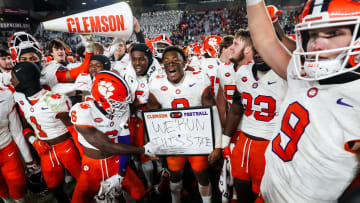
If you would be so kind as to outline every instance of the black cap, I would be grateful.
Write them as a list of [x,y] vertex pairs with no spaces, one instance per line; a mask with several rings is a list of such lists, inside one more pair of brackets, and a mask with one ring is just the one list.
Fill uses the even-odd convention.
[[140,51],[144,52],[147,57],[149,62],[149,66],[151,65],[153,60],[152,57],[152,52],[151,50],[146,44],[142,43],[137,43],[139,44],[135,44],[131,50],[131,54],[134,51]]
[[108,57],[98,54],[100,55],[94,55],[90,58],[90,62],[92,60],[96,60],[102,63],[105,70],[110,70],[111,68],[111,63]]

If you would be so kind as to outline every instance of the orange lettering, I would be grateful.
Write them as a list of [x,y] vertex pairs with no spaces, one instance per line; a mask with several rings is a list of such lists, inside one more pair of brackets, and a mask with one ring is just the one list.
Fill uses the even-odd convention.
[[90,32],[89,28],[88,30],[89,25],[86,21],[88,20],[88,17],[82,17],[82,19],[84,27],[85,32]]
[[109,30],[109,25],[107,23],[108,20],[106,16],[101,16],[101,22],[103,26],[102,29],[103,32],[108,32]]
[[80,25],[79,20],[76,16],[75,20],[78,34],[79,33],[83,33],[83,30],[82,32]]
[[112,15],[109,16],[109,21],[110,31],[114,32],[115,30],[116,32],[116,24],[115,17]]
[[71,18],[70,18],[66,19],[66,20],[68,28],[68,31],[71,32],[76,32],[76,29],[73,29],[71,25],[74,25],[75,23],[73,19]]
[[94,21],[94,17],[91,16],[90,19],[90,23],[92,32],[101,32],[100,16],[99,18],[99,16],[95,16],[95,20]]
[[123,15],[116,15],[116,19],[118,31],[124,30],[124,22]]

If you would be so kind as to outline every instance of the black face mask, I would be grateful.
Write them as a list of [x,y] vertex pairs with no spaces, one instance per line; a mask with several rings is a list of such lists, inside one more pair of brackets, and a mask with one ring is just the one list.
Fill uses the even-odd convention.
[[38,92],[42,89],[40,83],[40,72],[39,68],[35,63],[29,62],[23,62],[16,64],[13,69],[13,73],[14,73],[19,82],[19,84],[15,87],[15,91],[23,93],[27,97],[28,97],[32,96]]
[[41,71],[43,67],[42,68],[42,64],[40,60],[39,62],[33,62],[39,67],[40,71]]

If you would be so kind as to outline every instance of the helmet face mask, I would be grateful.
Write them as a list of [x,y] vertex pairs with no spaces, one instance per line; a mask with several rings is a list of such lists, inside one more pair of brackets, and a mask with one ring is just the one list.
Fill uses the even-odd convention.
[[16,32],[10,37],[8,45],[13,60],[18,62],[22,50],[30,48],[34,48],[33,49],[41,54],[41,56],[40,61],[43,56],[39,42],[31,35],[25,32]]
[[172,43],[169,38],[165,35],[159,35],[159,36],[155,38],[153,42],[154,44],[153,48],[154,52],[154,56],[158,58],[162,58],[162,55],[164,51],[167,46],[171,46],[172,44]]
[[131,102],[131,97],[128,86],[124,79],[109,71],[101,71],[95,75],[92,90],[92,94],[95,100],[99,106],[105,110],[108,116],[120,117],[129,110],[129,105]]
[[[309,0],[305,7],[300,23],[295,26],[297,48],[294,52],[294,60],[297,74],[300,79],[307,80],[320,80],[336,76],[356,69],[359,67],[360,45],[360,39],[358,38],[360,18],[360,3],[349,0],[333,0],[329,2],[321,0]],[[323,29],[338,29],[340,28],[349,28],[352,33],[351,39],[349,44],[344,45],[325,50],[318,50],[310,51],[306,49],[309,42],[309,31],[316,32]],[[350,5],[353,9],[353,11],[349,11],[344,8],[349,8]],[[322,11],[324,6],[327,7],[327,11]],[[335,57],[325,57],[323,56],[337,56]]]

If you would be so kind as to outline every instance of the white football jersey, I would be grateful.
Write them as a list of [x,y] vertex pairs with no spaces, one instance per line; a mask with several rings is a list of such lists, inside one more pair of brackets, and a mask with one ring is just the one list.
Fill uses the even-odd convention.
[[201,67],[201,63],[204,57],[200,56],[194,56],[190,58],[189,58],[187,62],[186,66],[191,68],[195,71],[197,71],[201,70],[200,67]]
[[68,131],[66,127],[61,120],[56,118],[56,115],[61,112],[68,112],[71,107],[71,102],[67,96],[56,93],[56,94],[46,90],[42,90],[33,97],[38,101],[32,104],[24,94],[17,92],[14,93],[14,97],[25,117],[27,121],[33,128],[37,137],[42,140],[50,140],[55,138],[64,134]]
[[[26,163],[30,162],[33,160],[30,153],[29,148],[26,142],[22,133],[23,129],[15,107],[15,101],[13,97],[13,90],[11,86],[5,86],[0,81],[0,149],[2,149],[10,144],[11,140],[14,140],[18,147],[20,152],[22,155]],[[2,75],[0,72],[0,77]]]
[[217,68],[216,78],[216,82],[218,82],[220,87],[222,87],[224,96],[229,106],[231,106],[234,93],[235,93],[237,79],[236,74],[234,67],[234,64],[230,62],[226,63],[220,63],[218,70]]
[[78,75],[73,85],[74,85],[74,89],[77,90],[85,92],[91,93],[92,84],[93,82],[91,77],[89,73],[82,73]]
[[295,67],[292,59],[288,67],[288,90],[280,113],[281,119],[276,128],[275,137],[265,152],[266,166],[261,185],[261,192],[266,202],[305,202],[309,203],[322,202],[335,202],[351,182],[358,170],[358,162],[354,154],[346,150],[347,143],[351,141],[358,141],[360,137],[360,97],[359,93],[360,79],[342,84],[321,85],[316,81],[306,81],[298,79],[295,73]]
[[127,67],[130,63],[131,65],[130,55],[126,53],[125,54],[121,59],[122,60],[117,61],[113,61],[112,64],[113,69],[118,70],[118,69],[122,69],[123,67]]
[[184,71],[184,78],[179,83],[174,85],[173,83],[169,82],[166,76],[153,79],[150,84],[150,92],[155,96],[157,100],[161,105],[162,108],[178,108],[191,107],[202,106],[202,96],[206,89],[210,87],[211,83],[208,77],[200,71],[195,72],[191,71]]
[[[75,126],[84,127],[91,127],[95,128],[109,137],[113,143],[118,143],[118,136],[125,136],[129,135],[129,131],[127,127],[127,122],[129,118],[130,114],[130,109],[121,117],[114,117],[110,119],[106,116],[95,106],[94,101],[86,101],[88,102],[78,103],[72,107],[69,114],[71,118],[72,122]],[[87,142],[85,138],[79,133],[78,139],[81,144],[86,147],[98,150],[96,147]]]
[[[8,145],[11,142],[12,138],[11,140],[10,128],[9,128],[11,121],[9,121],[9,114],[14,111],[16,111],[15,106],[15,102],[13,98],[13,93],[5,86],[0,82],[0,149],[2,149]],[[21,134],[22,129],[19,129]]]
[[244,107],[244,114],[237,129],[250,135],[270,140],[273,138],[273,131],[279,119],[279,113],[280,107],[287,90],[287,83],[275,73],[271,70],[270,70],[260,77],[260,78],[253,73],[254,63],[249,63],[249,64],[241,66],[236,73],[237,80],[236,87],[241,94],[241,101]]
[[212,95],[216,97],[217,93],[218,93],[219,83],[216,79],[216,75],[217,71],[221,64],[220,60],[217,58],[204,58],[201,62],[200,66],[200,70],[208,76],[211,82],[211,85]]
[[[51,88],[57,84],[58,84],[58,80],[56,76],[56,73],[58,70],[62,65],[54,60],[50,62],[49,62],[47,66],[44,66],[41,70],[41,74],[40,81],[41,85],[47,85]],[[64,66],[63,68],[65,68]]]

